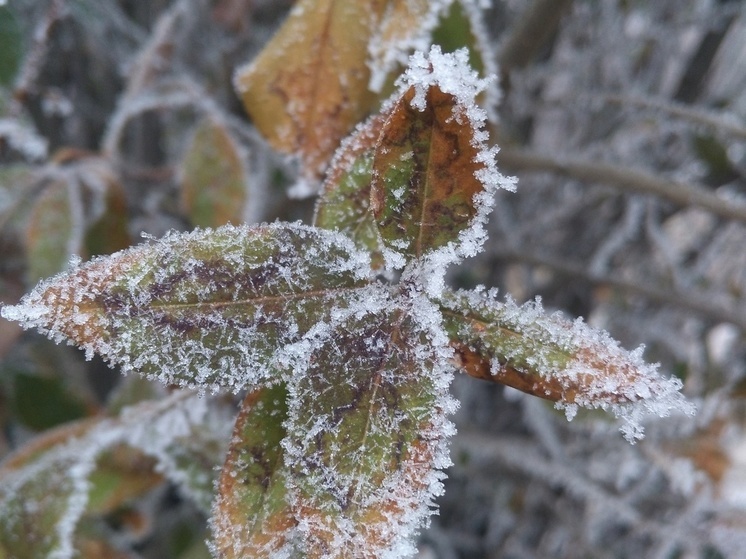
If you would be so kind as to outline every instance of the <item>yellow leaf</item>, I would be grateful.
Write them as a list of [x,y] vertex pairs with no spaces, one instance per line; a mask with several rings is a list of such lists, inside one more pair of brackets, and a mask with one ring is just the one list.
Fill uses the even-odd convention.
[[370,72],[366,63],[369,42],[385,4],[382,0],[349,1],[331,0],[300,0],[278,32],[254,61],[236,73],[235,83],[245,107],[258,128],[275,148],[283,152],[300,154],[309,175],[318,177],[342,139],[368,112],[372,98],[368,88]]

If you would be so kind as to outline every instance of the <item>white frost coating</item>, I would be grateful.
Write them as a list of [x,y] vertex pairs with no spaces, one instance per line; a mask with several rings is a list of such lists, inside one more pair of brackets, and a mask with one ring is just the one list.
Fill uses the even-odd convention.
[[[160,402],[148,402],[127,408],[119,419],[106,419],[83,430],[80,435],[48,451],[40,457],[15,470],[3,472],[3,482],[0,486],[0,516],[4,521],[12,521],[15,514],[44,514],[43,506],[57,507],[58,497],[65,500],[55,522],[55,540],[47,559],[70,559],[75,556],[74,537],[77,525],[88,504],[90,485],[89,477],[95,471],[97,459],[108,449],[124,443],[139,449],[157,459],[159,470],[182,489],[184,493],[203,505],[210,498],[193,490],[194,481],[188,478],[195,472],[187,472],[175,462],[174,457],[180,446],[197,436],[208,434],[212,446],[226,447],[230,434],[230,418],[193,393],[183,391],[174,393]],[[19,492],[40,484],[45,484],[38,502],[19,496]],[[218,464],[224,449],[220,448],[216,454],[214,467]],[[205,480],[204,484],[211,496],[212,480]]]
[[47,141],[29,128],[24,126],[15,119],[10,119],[0,118],[0,138],[2,138],[15,150],[31,161],[39,161],[46,158],[48,150]]
[[[417,50],[422,51],[427,49],[431,41],[431,35],[438,23],[440,17],[452,4],[454,0],[430,0],[425,13],[416,18],[415,25],[402,26],[398,19],[401,15],[399,3],[410,3],[412,13],[417,13],[417,4],[420,0],[401,0],[403,1],[389,3],[386,11],[378,28],[378,35],[373,37],[368,44],[368,50],[369,58],[368,63],[371,73],[369,84],[369,89],[374,92],[379,93],[386,84],[388,76],[399,66],[406,65],[410,53]],[[396,36],[397,29],[401,35]]]
[[[659,374],[657,365],[647,363],[642,359],[643,347],[630,352],[624,349],[604,331],[593,329],[580,319],[568,321],[558,313],[547,316],[539,300],[519,306],[510,297],[504,302],[497,301],[497,290],[478,289],[474,292],[457,292],[453,311],[480,317],[497,328],[520,334],[522,342],[499,345],[500,357],[514,363],[525,363],[526,373],[537,373],[543,378],[557,382],[572,398],[568,401],[559,400],[555,406],[566,411],[568,419],[572,419],[579,407],[605,410],[622,420],[621,431],[627,440],[634,442],[643,437],[643,422],[649,416],[667,417],[673,412],[692,415],[696,409],[680,392],[682,384],[678,378],[664,378]],[[493,374],[497,374],[503,367],[497,357],[493,363]],[[487,345],[500,342],[490,342],[485,335],[480,335]]]
[[[50,451],[27,466],[3,475],[3,483],[0,487],[0,508],[3,512],[4,521],[12,521],[13,509],[22,504],[24,510],[14,513],[34,515],[44,503],[40,502],[30,502],[22,497],[20,504],[16,497],[21,490],[34,491],[27,488],[55,481],[47,490],[59,494],[65,505],[59,513],[54,526],[55,534],[53,545],[47,557],[51,559],[69,559],[74,556],[73,537],[76,526],[87,506],[90,486],[88,479],[95,466],[96,459],[103,450],[116,439],[116,434],[104,431],[100,436],[93,439],[75,439]],[[43,494],[39,499],[46,500],[47,495]]]
[[[469,21],[470,28],[475,40],[477,49],[481,55],[481,60],[484,67],[484,76],[499,76],[499,68],[497,62],[499,57],[496,51],[496,43],[489,35],[486,28],[483,12],[492,7],[492,0],[459,0]],[[502,93],[498,79],[493,79],[485,90],[484,106],[490,120],[494,121],[498,120],[497,108],[502,98]]]
[[136,372],[161,382],[215,391],[236,390],[270,379],[278,373],[274,367],[285,345],[295,343],[307,328],[337,307],[344,307],[353,292],[369,283],[371,257],[342,234],[301,225],[280,223],[254,227],[226,227],[183,234],[172,233],[151,245],[135,247],[108,257],[98,258],[74,270],[42,282],[16,306],[1,308],[2,317],[20,322],[25,328],[37,328],[57,342],[71,336],[86,352],[87,358],[97,353],[126,372]]
[[[453,356],[439,310],[414,284],[406,284],[398,296],[387,296],[385,291],[371,289],[369,295],[363,294],[331,323],[308,334],[293,357],[294,374],[289,383],[289,415],[286,425],[288,436],[282,441],[287,468],[294,474],[287,484],[293,506],[307,513],[296,516],[299,532],[304,535],[304,545],[313,546],[320,534],[331,541],[329,558],[360,556],[392,559],[413,554],[416,550],[411,539],[427,522],[435,507],[434,498],[443,493],[442,470],[451,464],[447,449],[447,440],[455,431],[448,417],[458,406],[449,393]],[[349,403],[341,402],[333,409],[308,411],[308,406],[324,400],[332,401],[338,382],[358,383],[361,379],[356,366],[370,367],[384,357],[375,370],[381,384],[370,392],[372,405],[380,400],[381,411],[368,417],[366,431],[357,450],[336,448],[347,441],[332,437],[324,442],[327,459],[319,460],[319,442],[325,433],[333,433],[342,427]],[[380,435],[390,445],[390,434],[400,432],[402,421],[426,422],[426,427],[419,433],[423,446],[419,460],[411,456],[396,470],[388,471],[382,480],[370,478],[371,472],[363,470],[349,471],[350,465],[387,450],[376,446]],[[434,399],[434,404],[424,408],[386,408],[392,390],[411,390],[411,382],[422,382]],[[381,328],[386,328],[397,315],[412,321],[405,340],[392,343],[388,335],[377,338],[376,320],[381,320]],[[368,349],[357,354],[350,365],[344,358],[344,336],[354,335],[362,323],[367,334],[358,338]],[[361,529],[356,518],[348,516],[348,511],[378,511],[384,516],[378,521],[372,521]],[[345,372],[318,369],[319,350],[337,360],[332,366],[345,368]],[[400,359],[416,368],[390,370],[386,365]],[[321,514],[308,514],[309,507],[323,507]],[[339,506],[353,495],[352,507]],[[351,384],[353,392],[362,386]],[[336,462],[346,464],[340,470]],[[308,486],[316,488],[310,495]]]
[[[474,204],[477,211],[469,226],[460,232],[457,241],[425,254],[426,263],[414,263],[415,267],[428,274],[422,276],[428,285],[427,290],[431,296],[438,297],[444,285],[443,277],[448,266],[465,258],[475,256],[482,248],[487,237],[485,226],[492,210],[496,191],[500,188],[515,192],[516,178],[503,176],[497,168],[496,159],[498,147],[488,145],[488,134],[486,130],[487,113],[477,105],[476,99],[494,79],[494,75],[483,79],[469,66],[467,49],[461,49],[453,53],[443,53],[439,45],[431,46],[428,56],[418,51],[410,58],[409,67],[397,81],[400,92],[387,103],[392,103],[410,88],[414,87],[415,93],[411,103],[413,108],[422,111],[426,109],[426,94],[430,87],[437,87],[443,92],[454,96],[457,102],[455,119],[466,119],[465,124],[473,131],[472,146],[478,151],[474,162],[480,165],[474,175],[484,188],[475,195]],[[382,251],[389,268],[401,269],[406,262],[391,246]]]

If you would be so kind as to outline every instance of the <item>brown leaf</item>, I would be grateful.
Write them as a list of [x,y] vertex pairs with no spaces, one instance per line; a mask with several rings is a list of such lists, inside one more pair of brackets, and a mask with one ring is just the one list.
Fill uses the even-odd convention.
[[439,10],[438,3],[427,0],[389,0],[370,48],[371,59],[370,64],[374,69],[374,74],[371,86],[374,91],[385,91],[388,82],[392,81],[390,77],[398,67],[404,67],[409,51],[414,49],[419,39],[430,32],[437,22],[437,15]]
[[442,307],[444,323],[462,370],[474,377],[501,383],[531,394],[557,402],[571,418],[580,406],[592,409],[602,408],[627,421],[622,427],[623,434],[631,441],[642,437],[641,418],[647,414],[665,416],[676,410],[691,414],[695,409],[679,392],[682,386],[678,379],[661,377],[655,366],[644,362],[639,351],[630,352],[623,349],[603,331],[595,330],[579,320],[569,321],[557,315],[546,315],[539,304],[532,302],[519,307],[513,301],[498,302],[492,293],[461,292],[443,294]]
[[385,124],[378,142],[373,163],[373,178],[371,186],[371,207],[385,245],[409,259],[419,258],[426,252],[444,246],[458,238],[458,234],[468,226],[480,210],[475,195],[485,190],[485,185],[474,175],[486,165],[479,161],[475,138],[476,130],[471,126],[455,96],[444,92],[437,85],[427,88],[425,109],[420,110],[412,104],[417,89],[412,85],[399,99]]
[[365,116],[371,105],[371,94],[367,91],[370,72],[366,63],[369,41],[384,5],[383,0],[366,0],[353,2],[334,0],[299,0],[283,26],[254,61],[237,72],[235,82],[246,109],[259,129],[275,148],[286,153],[300,153],[309,176],[318,177],[344,136]]

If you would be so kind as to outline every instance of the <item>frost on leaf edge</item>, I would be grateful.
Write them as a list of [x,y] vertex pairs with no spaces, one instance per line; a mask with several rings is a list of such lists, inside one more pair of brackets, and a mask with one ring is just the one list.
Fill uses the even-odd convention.
[[439,45],[433,45],[428,53],[416,52],[410,57],[408,69],[396,80],[397,92],[384,103],[380,113],[386,114],[407,90],[414,88],[415,94],[410,104],[415,110],[424,111],[426,107],[426,94],[429,88],[434,86],[456,98],[457,119],[464,119],[473,132],[472,145],[478,153],[473,163],[480,165],[474,175],[484,188],[475,195],[474,203],[477,211],[468,227],[458,233],[458,239],[427,253],[419,261],[407,263],[403,255],[381,243],[385,261],[388,269],[410,268],[408,275],[422,279],[429,296],[437,298],[445,287],[444,275],[448,266],[480,252],[487,238],[486,224],[493,207],[496,193],[500,188],[513,193],[516,189],[517,178],[505,176],[498,170],[496,160],[498,146],[489,146],[489,135],[486,129],[487,112],[477,105],[476,99],[496,77],[480,78],[477,72],[470,67],[468,50],[463,48],[451,53],[443,53]]

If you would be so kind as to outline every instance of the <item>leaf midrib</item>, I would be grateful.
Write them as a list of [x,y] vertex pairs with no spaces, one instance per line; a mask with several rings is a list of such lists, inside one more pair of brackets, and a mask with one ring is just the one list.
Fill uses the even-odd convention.
[[363,286],[343,288],[326,289],[278,295],[265,295],[254,298],[231,301],[202,302],[188,303],[150,303],[148,306],[152,308],[192,308],[197,309],[205,307],[214,308],[248,305],[256,305],[281,301],[310,298],[321,298],[333,295],[358,291],[361,291],[369,286],[369,283]]
[[[430,194],[432,190],[432,186],[430,178],[430,162],[433,158],[433,141],[432,141],[435,122],[433,118],[433,124],[427,127],[428,143],[428,149],[426,157],[424,160],[425,164],[423,168],[423,176],[424,174],[422,193],[423,201],[418,223],[418,233],[415,248],[415,253],[417,258],[422,258],[422,248],[424,240],[425,219],[430,200]],[[429,104],[424,111],[432,110]]]

